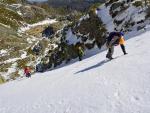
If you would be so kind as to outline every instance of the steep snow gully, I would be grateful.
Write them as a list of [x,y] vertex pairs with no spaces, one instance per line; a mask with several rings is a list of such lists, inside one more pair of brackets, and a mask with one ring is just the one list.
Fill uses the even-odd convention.
[[115,59],[111,61],[106,60],[105,57],[106,51],[101,52],[83,60],[84,61],[79,62],[51,71],[43,73],[35,74],[31,78],[22,80],[20,81],[18,80],[7,83],[0,86],[0,113],[64,113],[150,113],[150,59],[149,61],[150,54],[149,47],[150,49],[150,32],[148,31],[146,32],[127,40],[126,44],[126,48],[129,54],[124,56],[120,48],[121,47],[115,47],[115,51],[114,55]]

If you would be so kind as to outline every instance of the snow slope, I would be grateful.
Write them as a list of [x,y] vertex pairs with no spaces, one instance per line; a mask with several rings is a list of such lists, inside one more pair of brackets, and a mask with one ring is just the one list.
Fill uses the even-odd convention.
[[32,78],[13,81],[0,86],[0,113],[149,113],[150,111],[150,59],[149,61],[150,51],[147,49],[150,48],[150,32],[146,32],[140,35],[129,39],[126,44],[128,55],[124,56],[121,51],[120,47],[116,47],[114,55],[115,59],[111,61],[106,60],[105,57],[106,51],[104,51],[91,57],[87,58],[82,61],[66,66],[62,68],[47,72],[33,75]]
[[113,22],[113,19],[109,13],[110,7],[106,8],[105,5],[101,5],[103,6],[100,6],[100,10],[95,12],[97,13],[95,14],[97,14],[99,18],[101,18],[104,24],[105,24],[108,31],[109,32],[115,31],[114,30],[115,26]]

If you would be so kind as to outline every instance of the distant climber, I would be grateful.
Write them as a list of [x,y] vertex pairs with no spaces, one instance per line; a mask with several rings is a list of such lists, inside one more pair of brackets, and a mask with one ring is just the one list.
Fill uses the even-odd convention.
[[43,72],[47,70],[49,66],[49,57],[46,57],[46,56],[42,58],[41,61],[42,62],[39,62],[36,66],[36,72]]
[[36,67],[36,72],[44,72],[44,67],[42,63],[41,62],[37,64]]
[[111,32],[108,37],[106,43],[107,48],[108,46],[108,52],[106,56],[106,58],[110,59],[110,60],[114,58],[112,56],[114,52],[114,46],[116,46],[120,44],[122,50],[125,56],[127,53],[125,49],[124,42],[125,44],[124,36],[123,38],[124,33],[122,32]]
[[80,45],[77,49],[77,53],[79,58],[79,61],[81,61],[84,54],[84,51],[82,47]]
[[24,69],[24,72],[25,76],[29,78],[30,76],[31,78],[31,71],[30,67],[26,66]]

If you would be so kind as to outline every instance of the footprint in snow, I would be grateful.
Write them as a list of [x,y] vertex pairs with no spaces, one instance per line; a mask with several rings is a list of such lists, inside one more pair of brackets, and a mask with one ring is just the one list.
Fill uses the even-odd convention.
[[140,98],[137,96],[132,96],[131,99],[132,102],[135,102],[140,101]]

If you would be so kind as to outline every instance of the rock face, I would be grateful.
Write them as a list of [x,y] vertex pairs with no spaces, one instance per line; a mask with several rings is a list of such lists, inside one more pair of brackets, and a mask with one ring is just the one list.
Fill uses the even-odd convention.
[[[2,0],[4,1],[0,1],[0,16],[1,14],[0,23],[0,51],[0,67],[1,65],[0,72],[0,84],[7,81],[16,79],[17,78],[21,76],[23,71],[20,71],[29,63],[31,63],[30,67],[34,70],[34,66],[37,60],[33,57],[39,58],[43,55],[45,54],[46,48],[51,48],[50,41],[48,40],[42,40],[40,36],[41,32],[39,31],[43,31],[44,27],[48,24],[47,20],[49,23],[50,19],[44,20],[49,16],[46,10],[38,6],[25,3],[22,2],[26,0]],[[39,25],[35,25],[40,21],[45,22],[41,24]],[[38,46],[37,45],[43,46],[40,48],[34,48],[34,46]],[[39,50],[40,55],[36,54]],[[13,71],[9,71],[12,69],[13,67]],[[33,60],[31,62],[30,58],[31,59]],[[55,45],[54,42],[53,45]]]

